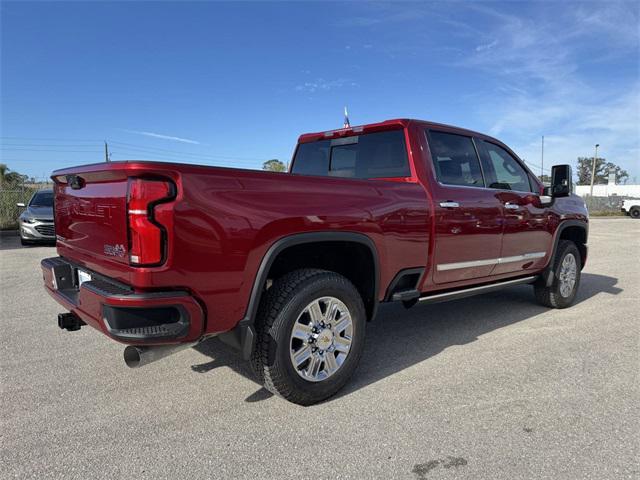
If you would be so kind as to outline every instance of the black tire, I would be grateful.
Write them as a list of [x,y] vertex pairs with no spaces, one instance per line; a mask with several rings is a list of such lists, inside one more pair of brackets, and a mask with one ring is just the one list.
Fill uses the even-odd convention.
[[630,210],[630,216],[635,219],[640,219],[640,208],[635,207]]
[[[256,323],[257,337],[256,346],[252,355],[252,365],[258,376],[268,390],[294,403],[302,405],[313,405],[333,395],[343,387],[355,371],[363,351],[366,319],[365,309],[360,295],[352,283],[344,277],[336,273],[317,269],[300,269],[292,272],[276,280],[265,294],[261,303]],[[335,297],[347,307],[352,320],[353,332],[349,351],[340,367],[329,377],[320,381],[309,381],[299,375],[290,357],[291,339],[291,332],[300,315],[311,302],[322,297]]]
[[[542,279],[534,285],[535,296],[538,302],[543,305],[552,308],[566,308],[573,304],[580,284],[581,262],[581,257],[578,249],[574,242],[566,240],[560,240],[558,244],[553,266],[553,281],[551,286],[547,287]],[[560,277],[561,267],[565,259],[568,255],[573,255],[576,263],[576,271],[575,282],[569,295],[561,295],[561,281]]]

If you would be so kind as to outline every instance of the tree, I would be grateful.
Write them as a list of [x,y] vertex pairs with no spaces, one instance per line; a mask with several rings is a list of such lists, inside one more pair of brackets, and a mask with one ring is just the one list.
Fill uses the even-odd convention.
[[[607,184],[609,175],[611,173],[616,173],[616,184],[624,183],[629,176],[628,172],[611,162],[607,162],[605,158],[597,158],[594,179],[594,184]],[[590,185],[593,163],[593,157],[578,157],[577,169],[578,185]]]
[[7,188],[15,187],[23,183],[27,177],[9,169],[6,164],[0,164],[0,187]]
[[265,161],[263,164],[263,170],[269,171],[280,172],[285,172],[287,169],[284,163],[277,159],[270,159],[272,160]]

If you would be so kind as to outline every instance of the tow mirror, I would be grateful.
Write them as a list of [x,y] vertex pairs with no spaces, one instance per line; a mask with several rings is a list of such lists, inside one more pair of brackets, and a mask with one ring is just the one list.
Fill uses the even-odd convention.
[[549,196],[553,198],[566,197],[572,193],[572,170],[570,165],[564,164],[566,165],[556,165],[552,167],[551,176],[551,186],[546,188],[545,189],[545,195]]

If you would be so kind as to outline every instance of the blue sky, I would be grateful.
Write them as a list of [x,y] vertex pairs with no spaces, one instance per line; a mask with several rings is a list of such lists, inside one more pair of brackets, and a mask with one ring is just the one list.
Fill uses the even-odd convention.
[[576,162],[576,156],[592,156],[594,143],[600,143],[599,155],[624,167],[640,183],[640,8],[638,2],[535,2],[330,3],[80,2],[4,2],[0,6],[2,32],[1,79],[1,162],[22,173],[40,178],[64,166],[103,160],[102,139],[107,139],[114,159],[139,158],[257,168],[268,158],[289,160],[298,134],[341,127],[343,106],[348,104],[352,125],[400,117],[412,117],[454,124],[494,135],[504,141],[539,171],[541,134],[545,136],[545,165]]

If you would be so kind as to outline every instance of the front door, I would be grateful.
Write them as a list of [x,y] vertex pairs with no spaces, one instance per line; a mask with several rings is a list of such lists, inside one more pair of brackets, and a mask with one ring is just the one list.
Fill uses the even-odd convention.
[[439,284],[488,277],[492,272],[499,257],[501,248],[503,208],[496,191],[486,188],[476,148],[471,137],[439,131],[431,130],[427,133],[434,172],[437,180],[434,184],[432,190],[435,207],[435,226],[436,224],[433,275],[434,283]]
[[481,155],[483,170],[490,187],[496,189],[497,196],[504,209],[504,227],[500,260],[491,274],[500,274],[540,269],[546,264],[549,247],[553,242],[548,220],[548,208],[541,205],[537,185],[530,180],[530,175],[515,157],[501,146],[485,141],[476,141]]

